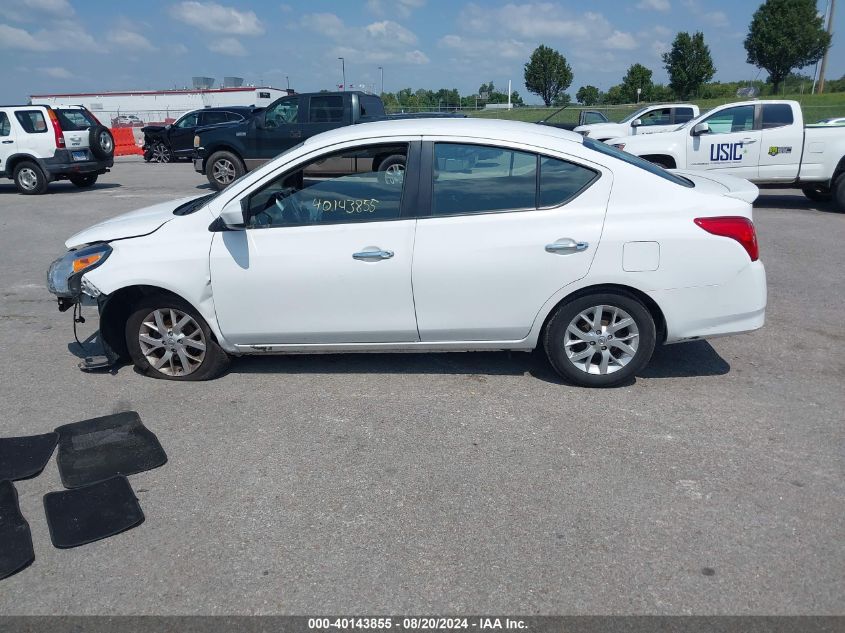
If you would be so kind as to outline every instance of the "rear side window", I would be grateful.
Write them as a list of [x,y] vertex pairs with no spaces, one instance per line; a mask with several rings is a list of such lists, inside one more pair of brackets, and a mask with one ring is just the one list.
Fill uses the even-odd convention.
[[372,116],[380,116],[384,114],[383,106],[381,100],[377,97],[369,95],[362,95],[360,98],[361,117]]
[[340,96],[316,96],[311,98],[310,103],[309,121],[313,123],[336,122],[343,122],[343,98]]
[[55,111],[63,130],[68,131],[81,131],[96,125],[96,123],[86,111],[79,109],[56,109]]
[[794,121],[792,109],[788,104],[764,104],[762,107],[762,128],[767,129],[791,125]]
[[226,117],[228,121],[241,121],[245,118],[241,115],[233,112],[226,112]]
[[28,110],[24,111],[16,111],[15,116],[26,133],[42,133],[47,132],[47,124],[44,116],[42,112],[38,110]]
[[432,209],[433,215],[457,215],[536,208],[537,158],[535,154],[492,147],[443,143],[435,143],[434,156]]
[[692,108],[681,107],[679,108],[675,108],[675,123],[678,124],[686,123],[687,122],[694,118],[694,112]]
[[226,122],[227,118],[226,113],[219,111],[209,111],[202,113],[203,121],[203,125],[208,125],[221,123]]
[[0,136],[9,136],[11,132],[10,122],[7,116],[4,112],[0,112]]
[[562,160],[540,156],[540,172],[539,207],[559,206],[575,197],[598,177],[598,173],[590,169],[571,163]]
[[615,158],[679,185],[690,188],[694,187],[694,184],[690,181],[667,171],[655,164],[607,144],[590,138],[584,138],[583,143],[584,146],[597,152]]

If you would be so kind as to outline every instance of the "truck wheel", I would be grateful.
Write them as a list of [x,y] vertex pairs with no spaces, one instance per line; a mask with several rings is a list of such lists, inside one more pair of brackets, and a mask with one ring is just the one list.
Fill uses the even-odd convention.
[[833,196],[837,210],[841,212],[845,212],[845,172],[838,177],[833,189]]
[[93,186],[96,182],[98,178],[98,174],[87,174],[89,175],[69,177],[71,183],[80,188],[85,188]]
[[244,166],[239,157],[232,153],[227,151],[218,151],[211,155],[206,164],[206,173],[209,182],[215,190],[223,190],[235,180],[243,175],[246,171]]
[[391,155],[382,160],[378,166],[379,178],[380,182],[390,185],[402,185],[404,181],[404,177],[406,161],[405,155]]
[[172,154],[169,146],[159,140],[152,145],[150,162],[163,163],[168,163],[172,161]]
[[823,202],[830,201],[832,197],[831,191],[820,185],[808,185],[802,188],[802,191],[806,197],[810,200],[818,202]]
[[19,192],[25,195],[38,195],[46,192],[48,184],[47,178],[41,168],[35,162],[25,161],[18,164],[14,169],[13,178],[16,186]]

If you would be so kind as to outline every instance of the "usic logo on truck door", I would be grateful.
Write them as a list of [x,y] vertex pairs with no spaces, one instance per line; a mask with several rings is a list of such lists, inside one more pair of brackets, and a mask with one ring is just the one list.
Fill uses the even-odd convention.
[[742,141],[733,143],[720,143],[711,145],[710,150],[710,158],[711,162],[741,162],[747,150],[744,149],[744,144]]

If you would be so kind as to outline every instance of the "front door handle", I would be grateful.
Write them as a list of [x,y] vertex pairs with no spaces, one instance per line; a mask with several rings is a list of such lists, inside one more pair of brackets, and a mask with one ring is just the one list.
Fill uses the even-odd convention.
[[577,242],[570,238],[563,238],[545,246],[545,251],[552,253],[565,254],[585,251],[589,245],[587,242]]
[[11,144],[15,141],[9,140],[4,140],[6,141],[2,141],[2,144]]
[[390,250],[383,250],[379,249],[377,250],[370,250],[353,253],[352,257],[357,260],[369,261],[372,260],[382,260],[391,258],[394,256],[394,252]]
[[747,138],[746,139],[742,139],[742,143],[747,144],[752,144],[757,142],[757,139]]

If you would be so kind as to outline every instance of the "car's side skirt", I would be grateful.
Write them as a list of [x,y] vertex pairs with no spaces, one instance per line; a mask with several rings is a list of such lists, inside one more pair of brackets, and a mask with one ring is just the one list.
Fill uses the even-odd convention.
[[400,353],[433,352],[499,351],[503,350],[520,351],[532,351],[535,345],[529,338],[517,341],[476,341],[430,342],[374,343],[316,344],[234,345],[235,349],[242,354],[301,354],[379,352],[383,353],[394,352]]

